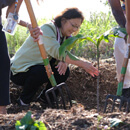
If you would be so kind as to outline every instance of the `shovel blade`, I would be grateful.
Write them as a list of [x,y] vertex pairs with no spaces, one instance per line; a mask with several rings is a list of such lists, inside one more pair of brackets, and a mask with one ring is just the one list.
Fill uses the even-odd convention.
[[110,99],[112,99],[112,105],[111,112],[113,112],[115,106],[115,102],[118,101],[120,103],[119,106],[119,111],[121,111],[122,105],[123,107],[125,103],[126,105],[126,110],[124,110],[128,113],[129,112],[130,104],[130,98],[125,98],[127,97],[113,95],[109,94],[110,95],[107,95],[104,108],[104,112],[105,114],[107,107],[109,98]]
[[65,83],[60,83],[62,84],[56,85],[56,86],[49,89],[45,92],[45,94],[49,107],[54,108],[54,103],[52,103],[50,98],[49,95],[50,94],[52,94],[54,99],[55,105],[56,103],[56,108],[59,109],[59,105],[56,93],[56,91],[59,91],[59,93],[61,97],[62,101],[62,105],[65,110],[66,108],[66,107],[64,95],[62,91],[63,86],[65,90],[67,95],[70,106],[71,107],[72,107],[71,96],[70,95],[70,91],[68,87]]

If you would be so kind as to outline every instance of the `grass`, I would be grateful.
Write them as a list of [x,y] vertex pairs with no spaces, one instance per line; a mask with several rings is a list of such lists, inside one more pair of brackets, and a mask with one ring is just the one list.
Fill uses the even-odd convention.
[[[85,36],[91,37],[93,40],[100,36],[101,35],[108,30],[117,25],[113,17],[110,12],[107,14],[106,14],[102,12],[101,12],[97,14],[95,13],[91,14],[90,20],[89,21],[85,20],[82,25],[81,28],[80,32],[78,32]],[[76,45],[72,51],[76,54],[81,57],[86,57],[84,58],[90,59],[88,58],[95,59],[96,57],[96,48],[94,44],[90,42],[86,41],[85,41],[81,43]],[[104,41],[100,44],[100,48],[101,58],[108,58],[112,56],[113,54],[113,49],[114,51],[113,44],[113,40],[115,39],[111,39],[109,43],[107,43]]]

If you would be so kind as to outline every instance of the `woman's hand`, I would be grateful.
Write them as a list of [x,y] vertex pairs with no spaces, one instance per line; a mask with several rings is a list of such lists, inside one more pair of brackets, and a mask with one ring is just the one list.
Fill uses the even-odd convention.
[[99,74],[99,72],[97,68],[92,65],[92,63],[84,59],[74,60],[73,60],[70,58],[69,57],[67,54],[66,57],[65,62],[69,64],[72,64],[77,65],[77,66],[82,68],[88,73],[94,77],[94,76],[98,76]]
[[32,29],[31,25],[29,25],[28,28],[30,32],[30,35],[34,38],[34,42],[37,42],[39,39],[39,35],[43,35],[43,34],[40,28],[39,27],[33,28]]
[[85,71],[94,77],[94,76],[98,76],[99,74],[99,72],[97,68],[93,66],[91,62],[85,61],[84,60],[83,68]]
[[54,68],[57,68],[57,72],[58,71],[60,75],[65,75],[68,65],[67,63],[60,61],[56,67]]

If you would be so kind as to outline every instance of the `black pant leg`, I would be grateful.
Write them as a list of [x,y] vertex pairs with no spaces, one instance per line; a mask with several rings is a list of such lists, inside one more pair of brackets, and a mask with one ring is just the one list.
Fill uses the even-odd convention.
[[2,26],[0,26],[0,62],[1,60],[0,65],[0,106],[7,105],[10,103],[9,90],[9,83],[10,67],[10,61],[8,53],[7,44],[4,32],[2,30]]
[[11,78],[14,83],[18,85],[22,85],[23,86],[23,90],[20,96],[21,100],[25,103],[27,104],[30,103],[38,90],[40,86],[42,86],[43,83],[48,82],[48,78],[46,73],[45,68],[43,65],[36,65],[31,67],[30,66],[29,71],[22,73],[17,73],[19,74],[12,76],[11,74]]
[[[22,92],[20,97],[24,103],[28,104],[29,103],[33,100],[32,99],[38,90],[40,86],[42,86],[43,83],[48,83],[46,90],[52,87],[48,78],[47,75],[44,65],[37,65],[30,67],[28,72],[20,73],[16,75],[12,76],[11,74],[11,79],[14,83],[18,85],[22,85],[23,87],[23,92]],[[65,82],[67,78],[69,75],[69,69],[68,67],[67,71],[65,75],[59,75],[59,74],[56,68],[55,67],[54,62],[55,64],[55,60],[53,60],[55,59],[51,60],[50,65],[51,63],[52,71],[54,72],[54,76],[58,84],[62,82]]]
[[[69,66],[67,69],[65,75],[60,75],[58,71],[57,72],[57,68],[55,68],[54,61],[54,59],[52,59],[50,63],[51,65],[52,71],[54,72],[54,76],[57,83],[57,85],[61,83],[66,81],[69,76],[70,73],[69,68]],[[42,99],[46,100],[45,93],[48,89],[52,88],[52,86],[50,82],[48,82],[48,83],[45,90],[43,92],[41,96]],[[49,93],[49,96],[51,100],[53,100],[53,96],[52,93]],[[55,90],[55,94],[58,95],[59,93],[58,89],[56,92]]]
[[26,80],[28,76],[28,72],[23,72],[13,75],[12,71],[10,77],[10,78],[13,83],[20,86],[24,86]]

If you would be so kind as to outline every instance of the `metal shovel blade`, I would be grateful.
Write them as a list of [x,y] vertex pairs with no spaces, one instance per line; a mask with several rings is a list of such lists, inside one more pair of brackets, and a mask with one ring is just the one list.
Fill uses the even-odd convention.
[[56,85],[56,86],[49,89],[45,92],[45,94],[47,101],[49,105],[49,107],[54,108],[53,102],[52,104],[50,97],[49,96],[50,93],[52,93],[54,99],[55,105],[56,103],[56,108],[59,109],[59,105],[57,97],[55,92],[58,90],[62,100],[62,105],[65,110],[66,108],[66,106],[64,96],[62,90],[63,86],[65,89],[66,93],[68,97],[68,102],[69,100],[70,107],[72,107],[72,105],[70,93],[68,86],[64,83],[63,83]]
[[105,114],[107,107],[109,98],[110,99],[112,99],[112,105],[111,112],[113,112],[115,105],[115,103],[118,99],[119,105],[119,111],[121,111],[122,105],[123,107],[125,103],[126,105],[126,112],[128,113],[129,112],[130,102],[130,98],[128,98],[121,96],[117,96],[109,94],[110,95],[107,95],[104,108],[104,112]]

